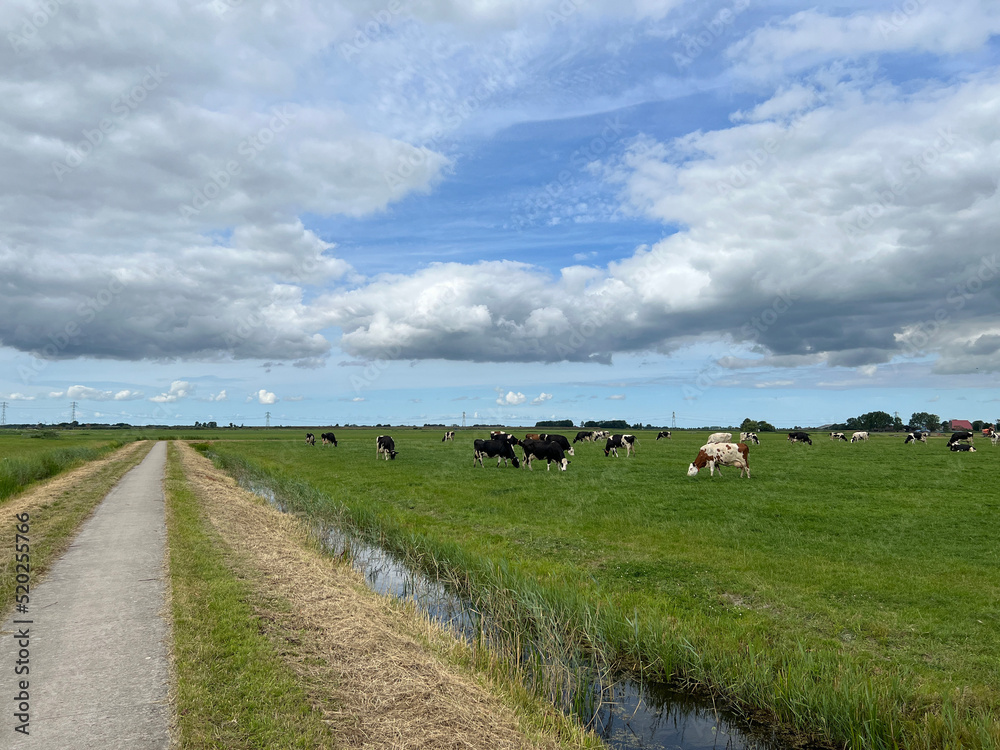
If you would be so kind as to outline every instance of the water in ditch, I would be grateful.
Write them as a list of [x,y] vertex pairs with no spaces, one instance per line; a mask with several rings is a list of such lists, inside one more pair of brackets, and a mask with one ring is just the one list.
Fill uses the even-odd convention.
[[[751,726],[739,718],[717,709],[710,700],[700,699],[655,682],[640,682],[628,677],[618,677],[610,685],[603,681],[580,687],[588,693],[587,700],[574,701],[573,714],[615,750],[655,749],[662,750],[788,750],[789,746],[770,730],[760,725]],[[447,586],[413,569],[386,550],[353,537],[336,527],[319,525],[314,528],[329,554],[348,559],[374,592],[411,603],[436,623],[469,640],[473,640],[483,629],[482,615],[467,601],[450,591]],[[284,512],[290,512],[270,488],[244,483],[245,487]]]

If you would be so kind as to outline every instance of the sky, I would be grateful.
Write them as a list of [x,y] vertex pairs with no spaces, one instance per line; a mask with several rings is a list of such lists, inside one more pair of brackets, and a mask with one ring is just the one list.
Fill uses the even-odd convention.
[[1000,416],[1000,6],[985,0],[819,0],[808,5],[779,0],[355,0],[6,0],[0,7],[0,394],[6,424],[67,421],[145,424],[506,424],[613,419],[682,428],[765,420],[780,427],[840,422],[871,410],[990,421]]

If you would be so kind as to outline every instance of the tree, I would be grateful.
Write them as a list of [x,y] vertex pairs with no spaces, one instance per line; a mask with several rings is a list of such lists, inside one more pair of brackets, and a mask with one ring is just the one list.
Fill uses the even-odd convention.
[[942,424],[938,415],[925,412],[919,412],[911,414],[909,425],[912,429],[921,429],[931,431],[936,431],[940,429]]
[[755,431],[762,432],[773,432],[777,429],[771,424],[765,421],[761,420],[757,422],[759,428]]
[[759,426],[760,422],[747,418],[743,420],[740,426],[740,432],[757,432],[760,430]]

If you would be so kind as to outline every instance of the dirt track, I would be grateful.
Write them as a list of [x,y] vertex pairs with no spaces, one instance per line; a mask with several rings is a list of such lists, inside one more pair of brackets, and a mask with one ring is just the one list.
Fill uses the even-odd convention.
[[223,539],[254,572],[248,578],[264,597],[284,599],[292,606],[257,613],[270,624],[271,635],[285,640],[282,656],[307,687],[311,700],[323,711],[338,741],[351,748],[482,748],[486,750],[558,746],[553,740],[531,740],[523,732],[515,715],[481,685],[438,660],[421,641],[445,642],[443,635],[417,617],[372,594],[355,571],[313,549],[301,522],[267,506],[259,498],[238,488],[237,483],[184,443],[177,443],[191,489],[198,495],[208,519]]

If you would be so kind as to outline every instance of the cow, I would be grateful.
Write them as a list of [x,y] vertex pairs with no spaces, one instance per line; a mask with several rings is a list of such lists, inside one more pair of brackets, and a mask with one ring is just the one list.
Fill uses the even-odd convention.
[[602,439],[605,439],[611,436],[610,432],[606,430],[594,431],[593,437],[594,441],[598,441]]
[[595,440],[595,432],[591,431],[579,431],[576,435],[573,441],[574,444],[579,441],[588,442]]
[[755,432],[740,432],[740,442],[743,443],[752,442],[757,445],[761,444],[758,437]]
[[689,477],[696,476],[701,469],[707,466],[710,471],[710,475],[714,477],[714,469],[719,468],[721,473],[721,466],[733,466],[740,469],[740,477],[746,476],[749,480],[750,474],[748,461],[749,447],[743,443],[709,443],[702,446],[694,461],[689,466],[687,473]]
[[326,445],[331,444],[337,447],[338,443],[334,433],[330,432],[322,433],[321,437],[322,445]]
[[866,431],[857,431],[852,434],[850,441],[852,443],[864,441],[869,441],[869,433]]
[[714,433],[709,436],[706,443],[727,443],[732,441],[732,433],[726,433],[720,432],[718,433]]
[[919,442],[926,443],[927,439],[927,433],[920,431],[915,431],[909,433],[904,441],[904,444],[908,444],[912,442]]
[[660,440],[661,438],[665,438],[670,439],[672,436],[670,431],[660,431],[657,436],[655,440]]
[[527,440],[539,440],[541,439],[541,435],[536,433],[530,433],[526,434],[524,439]]
[[477,439],[474,442],[474,456],[473,467],[478,462],[481,467],[483,467],[483,457],[497,458],[497,467],[499,468],[502,459],[506,468],[508,459],[512,462],[514,468],[519,468],[520,464],[513,450],[511,443],[504,439],[493,439],[489,440]]
[[313,433],[307,433],[305,441],[307,445],[314,446],[315,444],[315,437]]
[[[575,452],[569,441],[565,436],[557,434],[542,434],[537,438],[544,442],[556,443],[566,453],[571,456],[575,455]],[[529,434],[526,439],[531,437]]]
[[626,450],[626,458],[635,450],[635,435],[624,435],[618,434],[610,436],[607,440],[604,451],[606,457],[612,453],[618,458],[618,449],[624,447]]
[[454,440],[455,435],[455,431],[446,431],[442,439],[442,442],[450,440]]
[[377,449],[376,458],[381,454],[385,460],[394,460],[398,453],[395,449],[393,440],[390,436],[384,435],[376,437],[376,445]]
[[540,440],[532,440],[526,439],[518,442],[524,452],[525,465],[530,469],[532,460],[537,459],[546,461],[548,471],[551,467],[551,462],[556,462],[562,471],[566,471],[569,461],[566,457],[563,449],[558,442],[548,442]]
[[812,441],[807,432],[795,431],[788,433],[788,441],[793,443],[802,442],[812,445]]
[[1000,433],[996,432],[993,432],[990,437],[991,441],[993,447],[996,447],[1000,442]]
[[951,451],[956,452],[976,452],[975,447],[971,445],[959,443],[950,443],[948,446]]
[[959,432],[953,432],[949,438],[947,445],[950,447],[960,441],[967,440],[971,443],[973,443],[973,433],[969,431],[961,431]]
[[841,440],[846,442],[848,440],[844,433],[838,432],[831,432],[830,435],[832,441]]

